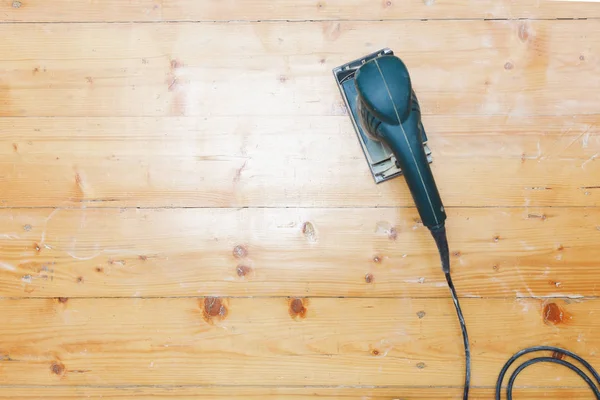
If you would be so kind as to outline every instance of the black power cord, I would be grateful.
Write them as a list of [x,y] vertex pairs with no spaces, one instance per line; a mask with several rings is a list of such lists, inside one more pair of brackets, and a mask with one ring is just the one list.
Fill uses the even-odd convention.
[[514,383],[519,373],[527,367],[536,363],[544,362],[553,363],[565,366],[578,374],[588,385],[594,393],[596,399],[600,399],[600,390],[592,380],[579,368],[572,363],[561,358],[563,356],[567,356],[576,360],[585,367],[589,373],[593,376],[600,386],[600,377],[594,368],[585,360],[579,356],[567,350],[551,346],[535,346],[520,351],[511,357],[504,365],[500,373],[496,384],[495,399],[500,400],[501,396],[501,386],[508,369],[517,359],[526,354],[535,352],[546,351],[554,352],[551,357],[537,357],[524,362],[514,370],[509,379],[506,392],[507,400],[512,400],[512,392]]
[[461,329],[463,338],[463,342],[465,354],[465,379],[463,397],[464,400],[467,400],[470,386],[471,365],[471,361],[470,346],[467,332],[466,325],[462,312],[458,299],[456,291],[451,278],[450,272],[445,272],[446,281],[451,292],[452,298],[456,311]]
[[[510,376],[506,389],[506,400],[512,400],[512,394],[514,383],[518,375],[526,368],[531,365],[542,362],[562,365],[573,371],[583,379],[593,392],[596,399],[600,400],[600,376],[594,368],[583,358],[567,350],[551,346],[536,346],[521,350],[512,356],[505,364],[499,374],[495,389],[495,400],[501,400],[502,383],[509,368],[515,361],[526,354],[545,351],[552,352],[552,357],[539,357],[528,360],[519,365]],[[430,230],[439,250],[442,267],[452,298],[458,318],[462,333],[465,353],[465,380],[463,394],[463,400],[468,400],[470,386],[471,364],[470,346],[465,322],[455,288],[451,278],[449,251],[446,232],[444,225],[440,225]],[[569,361],[563,360],[562,357],[569,357],[579,362],[594,378],[599,386],[581,369]]]

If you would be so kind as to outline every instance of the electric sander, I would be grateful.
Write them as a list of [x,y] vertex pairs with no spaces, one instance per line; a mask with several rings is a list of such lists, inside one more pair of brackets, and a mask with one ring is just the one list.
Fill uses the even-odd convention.
[[431,159],[421,119],[420,108],[405,64],[387,48],[354,62],[335,69],[335,74],[353,120],[376,182],[381,182],[402,174],[405,178],[423,223],[427,227],[431,230],[438,243],[443,246],[444,253],[448,253],[448,249],[439,233],[444,230],[446,215],[430,166]]
[[[413,88],[407,67],[390,49],[386,48],[336,68],[333,72],[347,107],[359,140],[376,183],[380,183],[403,174],[423,224],[430,230],[439,251],[443,272],[449,287],[461,328],[465,352],[465,378],[463,399],[467,400],[470,384],[470,347],[465,323],[450,273],[449,252],[445,227],[446,213],[430,167],[432,159],[421,117],[420,106]],[[590,364],[570,351],[550,346],[537,346],[520,351],[510,358],[501,371],[496,384],[495,399],[500,399],[503,379],[509,367],[521,356],[536,352],[553,352],[553,357],[538,357],[526,361],[514,370],[510,377],[506,390],[507,399],[512,399],[512,388],[518,374],[528,366],[538,362],[549,362],[565,366],[581,376],[595,394],[596,398],[600,400],[600,391],[590,378],[578,367],[562,358],[567,355],[579,362],[600,385],[600,377]]]

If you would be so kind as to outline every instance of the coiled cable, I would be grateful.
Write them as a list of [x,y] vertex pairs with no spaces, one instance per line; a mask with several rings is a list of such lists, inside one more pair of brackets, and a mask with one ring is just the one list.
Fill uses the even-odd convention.
[[[518,359],[526,354],[545,351],[552,352],[551,356],[537,357],[526,361],[519,365],[511,374],[506,389],[506,400],[512,400],[513,396],[512,392],[517,376],[527,367],[537,363],[552,363],[564,366],[573,371],[584,380],[593,392],[596,399],[600,400],[600,376],[597,372],[586,360],[572,352],[561,348],[550,346],[534,346],[520,351],[513,355],[505,364],[501,370],[496,383],[495,392],[495,400],[501,400],[502,383],[509,368]],[[462,333],[465,356],[465,380],[463,392],[463,400],[468,400],[471,374],[471,356],[470,345],[466,325],[455,288],[451,278],[449,251],[446,232],[443,224],[430,230],[438,248],[443,271],[453,300]],[[580,368],[571,362],[563,359],[563,357],[569,357],[580,363],[589,374],[593,376],[595,382]]]

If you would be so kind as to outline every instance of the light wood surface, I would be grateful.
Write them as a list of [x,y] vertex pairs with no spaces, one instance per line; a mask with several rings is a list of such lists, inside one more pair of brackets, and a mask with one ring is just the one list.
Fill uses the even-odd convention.
[[[250,117],[182,118],[0,118],[0,131],[5,133],[0,148],[0,173],[6,178],[0,181],[0,205],[36,207],[191,207],[333,207],[412,206],[413,202],[402,179],[374,185],[348,116],[290,117]],[[446,207],[517,206],[596,206],[600,204],[600,191],[597,187],[600,170],[600,138],[595,115],[548,117],[464,116],[456,117],[432,115],[425,117],[434,159],[432,166]],[[331,98],[338,102],[338,93],[332,93]]]
[[[4,322],[1,328],[3,361],[0,368],[3,383],[23,385],[34,380],[39,385],[98,385],[102,386],[147,385],[164,382],[174,385],[254,385],[258,382],[276,385],[280,382],[293,386],[327,386],[334,382],[341,386],[398,386],[398,376],[415,386],[429,386],[433,379],[438,386],[461,386],[463,369],[448,367],[462,363],[462,345],[452,302],[447,299],[295,298],[232,298],[206,297],[178,299],[29,299],[1,300],[0,307]],[[543,342],[569,348],[585,357],[594,357],[600,346],[598,338],[600,303],[597,299],[578,301],[503,298],[486,300],[483,308],[479,299],[464,299],[463,303],[472,342],[473,386],[492,387],[504,362],[522,347]],[[577,386],[581,383],[575,375],[540,365],[521,377],[523,382],[535,382],[535,386]],[[553,307],[560,310],[561,320],[554,319]]]
[[[600,259],[600,97],[600,3],[567,1],[341,0],[249,1],[134,0],[128,1],[0,0],[0,399],[461,399],[464,361],[459,327],[434,245],[418,217],[403,178],[375,186],[330,69],[382,47],[391,47],[407,64],[419,99],[434,161],[432,167],[446,207],[453,276],[462,303],[473,349],[473,399],[490,399],[500,366],[516,351],[532,345],[556,345],[572,350],[600,368],[598,263]],[[589,399],[592,393],[572,373],[556,366],[533,366],[518,377],[515,398]]]
[[4,39],[0,54],[3,77],[3,116],[192,116],[196,117],[237,116],[305,118],[346,113],[330,69],[353,59],[386,46],[394,48],[407,64],[425,114],[444,115],[498,115],[507,116],[592,114],[598,112],[597,99],[588,92],[598,83],[600,67],[597,62],[600,40],[596,34],[600,26],[600,20],[430,21],[370,21],[277,22],[126,24],[2,24],[0,34]]
[[262,21],[277,20],[295,21],[310,20],[356,20],[462,19],[575,18],[598,18],[600,14],[600,6],[590,1],[523,0],[519,1],[495,0],[482,0],[465,2],[458,0],[391,0],[387,1],[359,0],[348,1],[340,0],[302,0],[273,2],[262,0],[201,1],[187,0],[130,0],[126,1],[110,0],[87,2],[64,0],[42,1],[22,1],[4,0],[2,4],[3,18],[8,21],[31,22],[51,21],[60,22],[137,21],[141,22],[156,21],[237,21],[258,20]]
[[[398,208],[375,209],[371,208],[155,209],[10,209],[0,211],[0,221],[5,233],[0,237],[3,259],[0,289],[6,297],[132,297],[221,295],[226,296],[273,296],[448,297],[448,291],[430,235],[420,222],[414,209]],[[448,228],[454,276],[461,297],[587,297],[600,295],[595,267],[600,256],[600,214],[597,208],[457,208],[449,210]]]
[[[137,400],[173,399],[182,400],[209,399],[260,400],[264,399],[276,400],[353,399],[388,400],[419,399],[440,400],[459,399],[462,395],[461,389],[452,387],[440,388],[331,388],[260,388],[244,386],[237,386],[234,391],[231,387],[184,387],[170,388],[154,387],[103,388],[79,386],[35,388],[19,386],[21,387],[3,388],[0,399],[69,399],[76,399],[87,398],[107,400],[119,400],[133,398]],[[520,388],[513,391],[515,398],[522,400],[536,400],[542,398],[573,399],[590,400],[591,393],[589,389],[577,388]],[[493,389],[487,388],[474,388],[470,393],[470,399],[487,400],[493,398]]]

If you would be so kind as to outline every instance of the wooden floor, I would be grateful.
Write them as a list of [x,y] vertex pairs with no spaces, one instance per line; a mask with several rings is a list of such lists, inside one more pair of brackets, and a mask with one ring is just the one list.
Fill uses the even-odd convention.
[[[600,31],[600,3],[536,0],[298,0],[294,1],[214,0],[1,0],[0,13],[0,399],[461,399],[464,361],[459,327],[433,242],[419,220],[403,178],[375,186],[330,70],[334,67],[389,45],[408,65],[420,101],[434,159],[432,167],[447,209],[453,273],[471,338],[473,358],[472,399],[491,399],[498,370],[514,352],[532,345],[556,345],[575,351],[600,369]],[[516,398],[590,399],[593,395],[573,373],[557,366],[534,366],[517,380]]]

